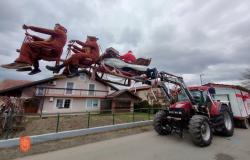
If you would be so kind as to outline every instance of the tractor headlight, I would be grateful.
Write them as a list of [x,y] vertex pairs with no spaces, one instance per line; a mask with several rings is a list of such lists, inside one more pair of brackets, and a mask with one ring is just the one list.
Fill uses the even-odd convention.
[[170,109],[169,114],[173,114],[182,115],[182,112],[181,111],[177,111],[171,110]]

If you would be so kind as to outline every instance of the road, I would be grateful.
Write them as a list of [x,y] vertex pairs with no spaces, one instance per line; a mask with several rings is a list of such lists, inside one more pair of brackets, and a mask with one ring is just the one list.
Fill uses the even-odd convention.
[[161,136],[157,135],[154,131],[150,131],[139,134],[108,140],[90,144],[75,147],[32,156],[21,158],[18,160],[74,160],[78,159],[95,160],[235,160],[250,160],[250,130],[236,129],[234,136],[229,138],[214,136],[213,143],[209,147],[201,148],[197,147],[193,145],[190,138],[186,132],[184,139],[182,139],[175,135],[167,136]]

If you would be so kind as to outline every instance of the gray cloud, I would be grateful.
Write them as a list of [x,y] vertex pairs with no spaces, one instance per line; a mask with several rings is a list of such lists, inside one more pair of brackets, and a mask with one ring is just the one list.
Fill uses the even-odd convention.
[[121,34],[120,38],[118,42],[121,43],[125,43],[132,46],[132,47],[136,47],[139,42],[140,40],[141,42],[141,33],[139,29],[132,29],[128,27],[127,27],[125,28],[124,28]]
[[[241,74],[249,65],[250,53],[249,55],[250,32],[249,28],[250,22],[250,2],[247,0],[236,1],[232,0],[213,0],[209,1],[203,0],[187,0],[180,3],[178,1],[168,0],[147,1],[141,0],[136,1],[128,0],[109,0],[105,1],[93,0],[85,0],[87,1],[75,0],[70,1],[64,0],[59,0],[51,1],[47,0],[41,1],[24,0],[20,1],[10,0],[1,2],[0,11],[0,58],[1,64],[13,61],[18,55],[14,50],[20,47],[24,34],[21,28],[22,24],[28,24],[51,28],[58,22],[64,25],[68,30],[68,39],[77,39],[84,40],[87,35],[94,35],[99,37],[99,42],[102,50],[108,47],[113,46],[122,53],[132,49],[137,57],[152,57],[152,67],[156,67],[162,70],[185,76],[189,84],[199,83],[199,74],[204,72],[206,81],[214,81],[218,82],[231,81],[236,81],[241,79]],[[41,79],[52,75],[53,74],[43,69],[43,72],[35,76],[29,76],[24,73],[19,73],[0,68],[0,79],[10,78],[27,79]],[[41,62],[43,67],[48,62]]]

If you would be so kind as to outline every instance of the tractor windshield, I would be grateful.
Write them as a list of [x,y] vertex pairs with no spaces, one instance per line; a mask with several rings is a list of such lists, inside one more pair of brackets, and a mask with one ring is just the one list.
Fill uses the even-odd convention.
[[186,94],[184,93],[186,92],[180,91],[178,94],[178,100],[179,102],[184,101],[188,101],[189,100]]
[[[191,90],[190,92],[193,97],[195,100],[200,102],[201,101],[202,101],[205,94],[205,92],[201,92],[200,90]],[[178,100],[179,102],[184,101],[188,101],[189,100],[187,95],[182,91],[178,94]]]
[[212,105],[210,104],[213,100],[214,102],[214,97],[216,93],[215,94],[215,89],[211,87],[212,88],[210,88],[207,90],[192,90],[190,91],[193,97],[195,102],[199,105],[201,106],[202,105]]

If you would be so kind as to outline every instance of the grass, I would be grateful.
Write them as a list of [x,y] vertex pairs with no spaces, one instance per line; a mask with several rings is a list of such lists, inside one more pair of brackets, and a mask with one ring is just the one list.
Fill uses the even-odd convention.
[[[135,121],[143,121],[148,120],[153,118],[153,114],[144,113],[138,112],[134,112],[134,114],[130,112],[123,112],[121,113],[115,113],[114,115],[110,113],[100,113],[90,114],[90,117],[88,114],[68,115],[60,115],[59,120],[58,127],[58,131],[64,131],[78,129],[109,125],[127,123]],[[57,126],[57,116],[55,115],[56,116],[42,117],[44,118],[36,117],[26,117],[26,119],[24,125],[25,130],[21,131],[12,132],[9,136],[9,138],[20,137],[18,136],[25,135],[35,135],[56,132]],[[4,139],[2,135],[1,139]]]

